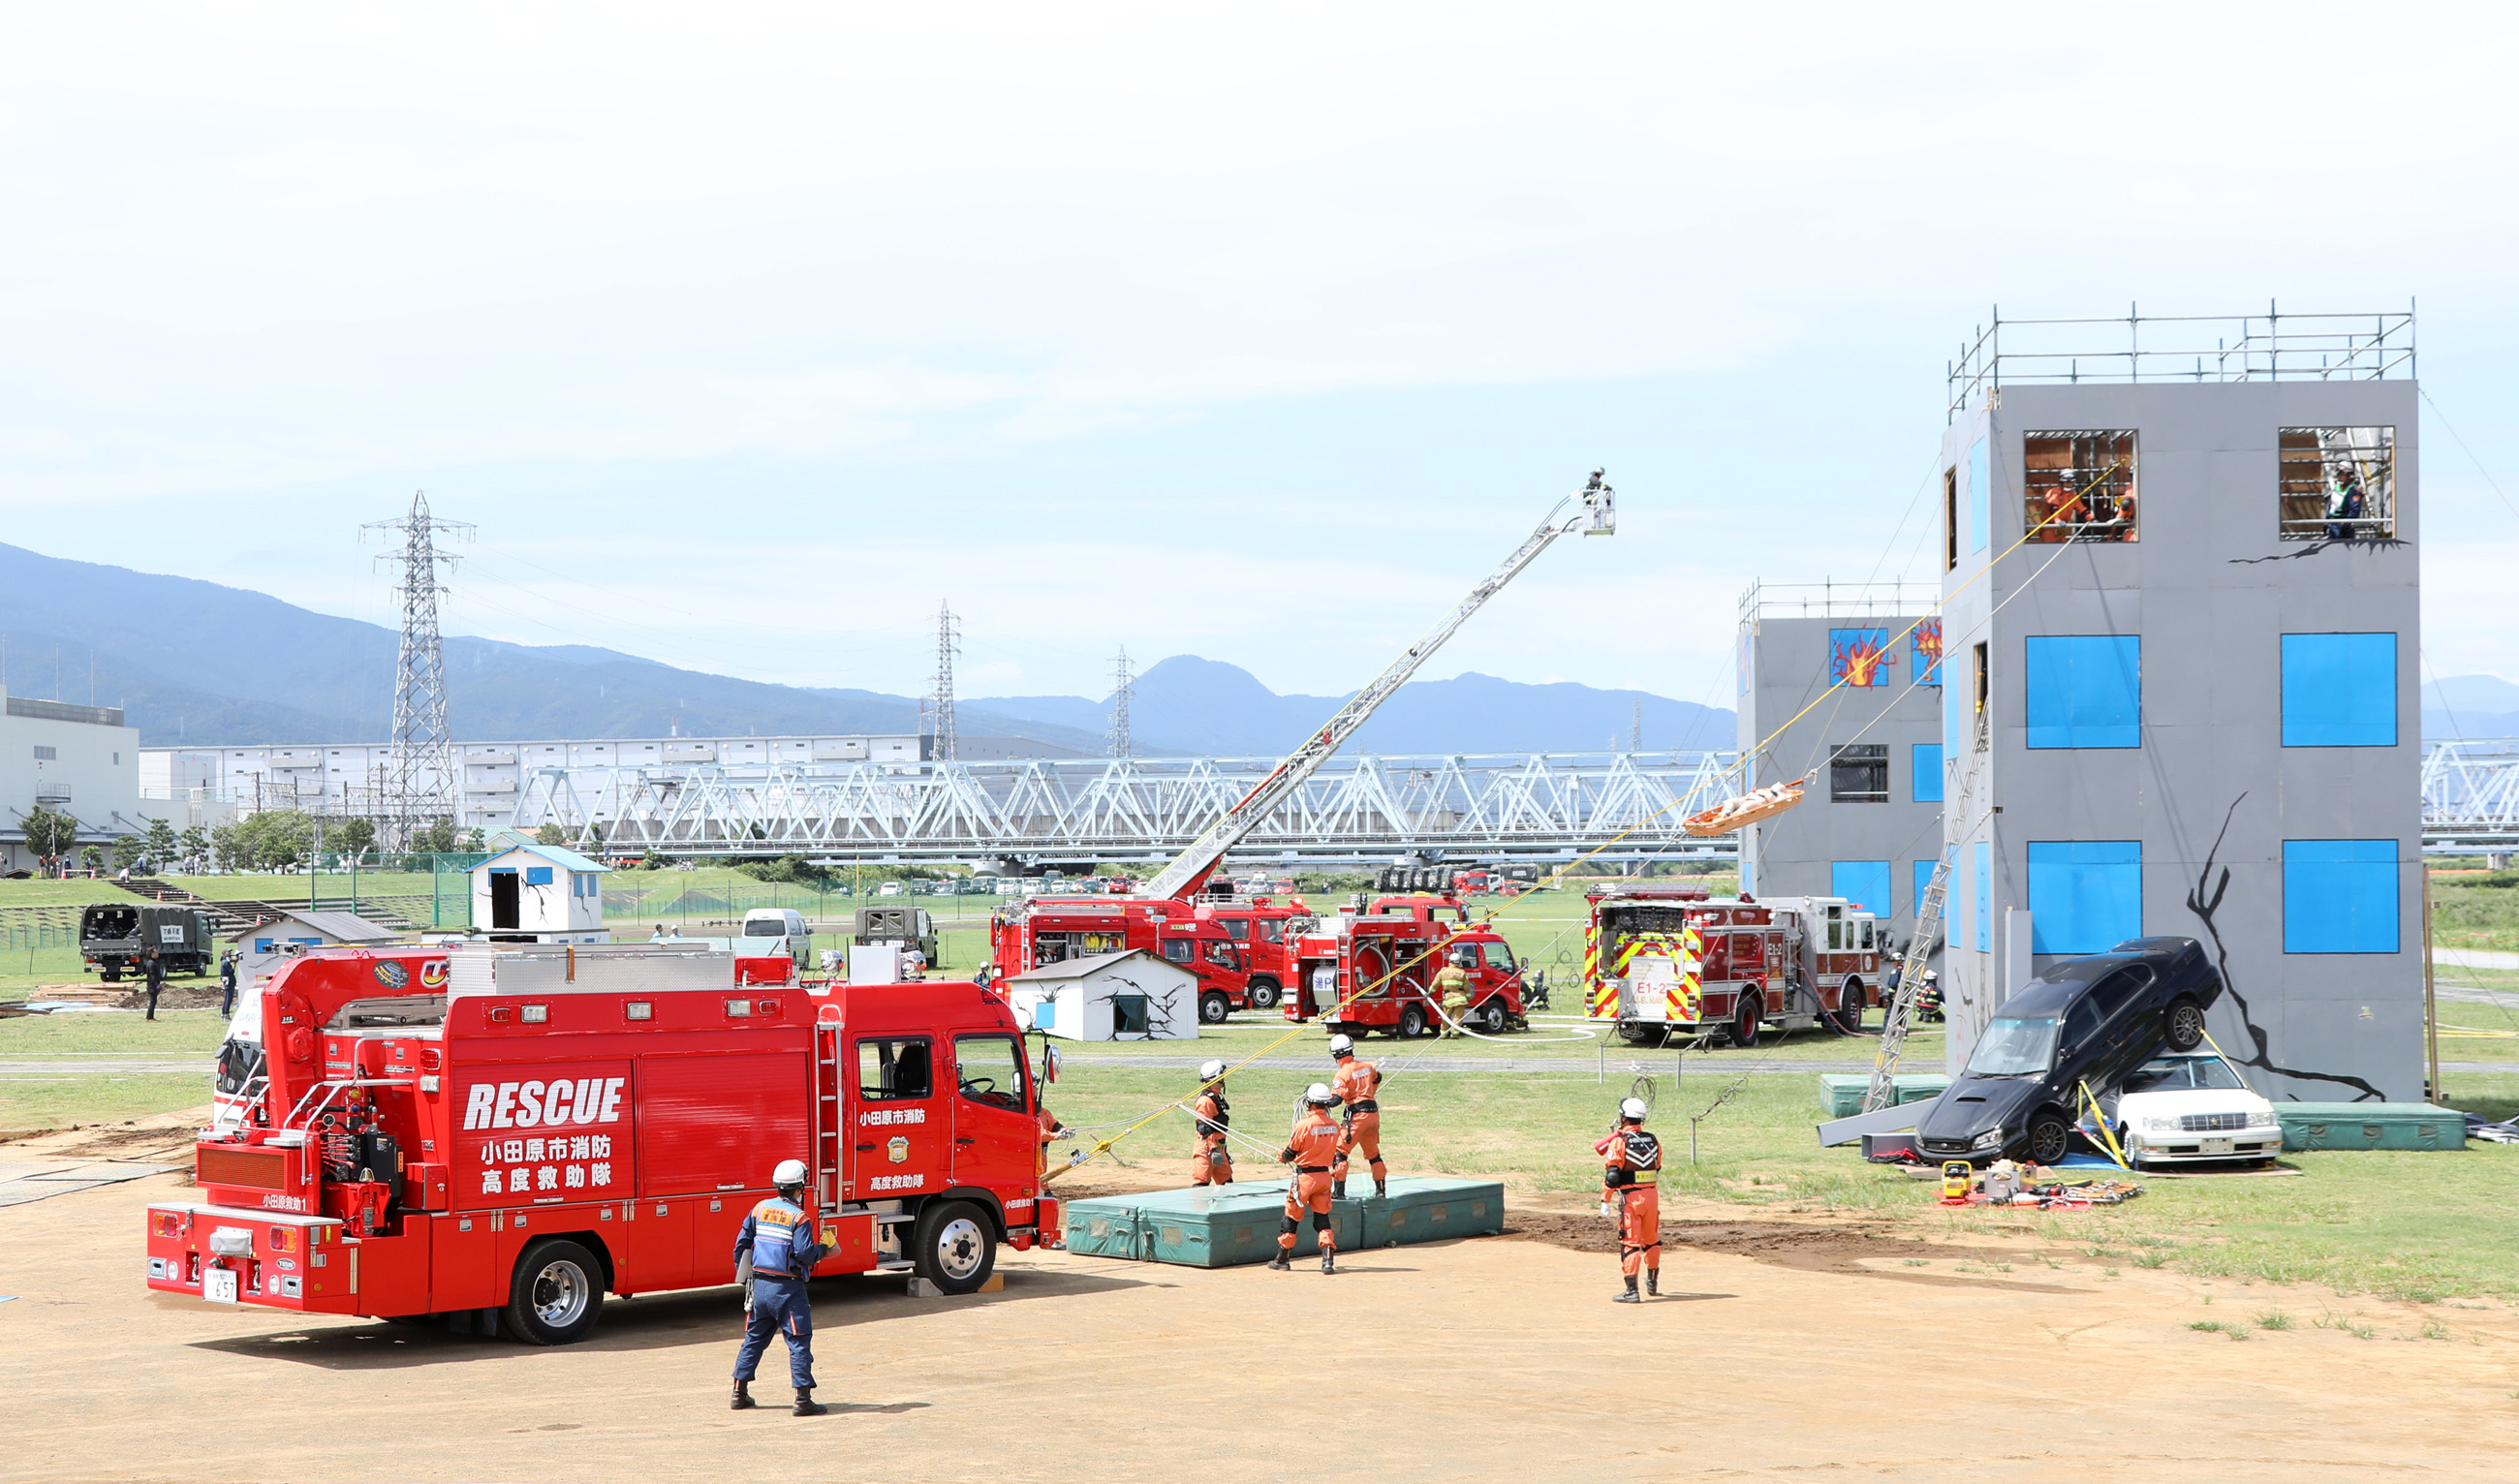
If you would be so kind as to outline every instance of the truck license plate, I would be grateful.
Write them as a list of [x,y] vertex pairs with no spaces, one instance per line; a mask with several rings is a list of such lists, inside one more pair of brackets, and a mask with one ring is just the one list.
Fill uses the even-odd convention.
[[2233,1140],[2227,1138],[2205,1138],[2200,1141],[2200,1152],[2204,1155],[2231,1155],[2233,1151]]
[[203,1296],[206,1300],[231,1304],[239,1303],[239,1274],[233,1269],[214,1267],[203,1272]]

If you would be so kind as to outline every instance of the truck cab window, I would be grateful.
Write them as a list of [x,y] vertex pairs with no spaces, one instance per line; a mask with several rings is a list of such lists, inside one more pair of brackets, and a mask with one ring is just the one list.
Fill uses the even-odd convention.
[[1013,1037],[1001,1035],[977,1035],[956,1038],[954,1049],[959,1095],[968,1101],[1021,1113],[1029,1109],[1023,1063]]
[[1224,939],[1213,939],[1208,942],[1206,956],[1211,963],[1227,968],[1239,968],[1239,959],[1232,942]]
[[1162,956],[1172,963],[1187,965],[1193,959],[1193,947],[1190,939],[1183,938],[1168,938],[1161,940]]
[[1250,935],[1250,923],[1247,919],[1237,918],[1224,918],[1219,920],[1220,924],[1234,940],[1247,940]]
[[890,1039],[862,1039],[858,1044],[861,1099],[868,1102],[924,1099],[933,1094],[931,1042],[925,1037]]
[[1480,945],[1485,966],[1508,973],[1512,973],[1515,967],[1510,947],[1503,943],[1497,942]]

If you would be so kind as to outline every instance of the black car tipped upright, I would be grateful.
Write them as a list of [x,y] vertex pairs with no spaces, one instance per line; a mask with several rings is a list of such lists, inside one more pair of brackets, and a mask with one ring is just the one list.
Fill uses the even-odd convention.
[[2052,1165],[2066,1154],[2083,1083],[2097,1095],[2151,1058],[2164,1045],[2183,1053],[2203,1042],[2206,1011],[2222,992],[2221,977],[2192,938],[2160,937],[2132,939],[2105,953],[2055,964],[2001,1005],[1979,1037],[1964,1072],[1920,1120],[1917,1130],[1919,1152],[1930,1158],[1986,1161],[2011,1156]]

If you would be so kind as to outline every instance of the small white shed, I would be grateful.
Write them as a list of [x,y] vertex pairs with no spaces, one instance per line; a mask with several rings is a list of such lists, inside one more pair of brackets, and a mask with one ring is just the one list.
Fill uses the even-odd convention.
[[601,877],[609,868],[565,848],[519,841],[508,835],[503,848],[471,869],[472,920],[474,932],[550,942],[605,942],[611,940],[602,921]]
[[1199,1033],[1197,976],[1141,948],[1067,960],[1007,978],[999,983],[1020,1026],[1064,1038],[1083,1041],[1195,1039]]

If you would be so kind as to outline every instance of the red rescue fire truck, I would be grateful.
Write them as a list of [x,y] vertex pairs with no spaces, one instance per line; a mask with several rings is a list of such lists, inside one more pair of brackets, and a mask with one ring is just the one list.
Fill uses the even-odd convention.
[[369,1317],[446,1316],[453,1327],[547,1344],[578,1339],[595,1324],[605,1296],[730,1284],[734,1236],[781,1158],[802,1157],[811,1169],[818,1227],[833,1249],[817,1273],[913,1272],[948,1292],[973,1291],[988,1280],[1000,1243],[1025,1250],[1059,1222],[1039,1176],[1037,1089],[1019,1031],[1001,998],[969,982],[823,986],[743,982],[731,955],[681,946],[469,945],[310,950],[262,988],[260,1046],[221,1069],[242,1077],[243,1125],[203,1132],[197,1146],[196,1200],[155,1204],[147,1211],[149,1287],[219,1302]]
[[1297,1023],[1325,1018],[1332,1032],[1359,1036],[1377,1029],[1409,1039],[1440,1027],[1432,981],[1458,953],[1470,955],[1470,1006],[1464,1024],[1485,1035],[1526,1027],[1525,986],[1509,946],[1499,935],[1482,926],[1459,926],[1449,920],[1392,913],[1362,915],[1344,912],[1296,939],[1300,975],[1284,1005],[1284,1017]]
[[1284,945],[1288,928],[1309,918],[1302,904],[1244,898],[1180,900],[1102,898],[1038,900],[1006,905],[992,916],[992,958],[999,980],[1049,964],[1093,954],[1138,949],[1157,954],[1198,976],[1201,1022],[1220,1024],[1235,1010],[1275,1008],[1291,976],[1291,959]]
[[1873,914],[1835,897],[1709,898],[1701,887],[1637,884],[1588,892],[1590,914],[1584,947],[1587,1018],[1613,1021],[1621,1037],[1633,1043],[1657,1043],[1673,1033],[1711,1031],[1740,1046],[1755,1045],[1763,1027],[1801,1028],[1826,1021],[1851,1031],[1880,976],[1882,947]]

